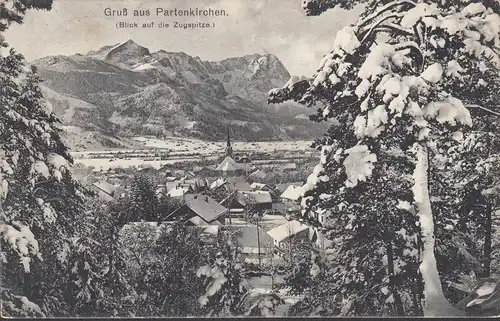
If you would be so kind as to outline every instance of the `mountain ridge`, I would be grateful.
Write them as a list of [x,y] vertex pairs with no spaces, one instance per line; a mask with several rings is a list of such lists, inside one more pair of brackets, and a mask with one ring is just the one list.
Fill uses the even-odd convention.
[[226,58],[219,61],[209,61],[181,52],[170,52],[163,49],[153,52],[131,40],[122,43],[104,46],[86,53],[67,56],[62,55],[43,57],[32,62],[37,68],[44,82],[40,85],[48,92],[47,100],[55,106],[56,112],[66,126],[80,127],[85,130],[98,128],[104,132],[109,132],[118,137],[141,135],[167,136],[171,135],[214,140],[223,139],[228,125],[237,140],[263,140],[308,139],[320,136],[326,127],[312,123],[303,116],[307,113],[304,107],[296,104],[267,105],[267,94],[270,89],[282,86],[290,77],[288,70],[274,54],[256,54]]

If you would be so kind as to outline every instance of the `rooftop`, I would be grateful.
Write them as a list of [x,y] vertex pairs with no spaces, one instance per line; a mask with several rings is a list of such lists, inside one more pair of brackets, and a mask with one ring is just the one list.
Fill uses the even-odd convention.
[[309,229],[309,226],[306,225],[296,220],[295,220],[288,222],[281,225],[267,232],[267,234],[275,240],[279,242],[280,242],[288,238],[301,232]]
[[302,186],[299,186],[289,185],[286,189],[281,195],[281,198],[297,201],[302,197],[303,190]]
[[226,179],[220,178],[216,180],[210,184],[210,189],[212,190],[217,188],[227,183]]
[[251,185],[249,182],[248,183],[244,177],[229,177],[231,178],[227,178],[227,188],[231,191],[237,190],[240,191],[250,191],[251,189]]
[[190,188],[177,186],[168,191],[168,195],[171,197],[179,197],[184,195],[189,192],[189,189]]
[[221,171],[223,172],[240,170],[242,168],[241,167],[234,159],[229,156],[227,156],[220,164],[216,169],[217,171]]
[[205,221],[208,223],[212,222],[220,216],[226,213],[227,209],[212,198],[206,195],[198,194],[186,196],[186,206],[189,208]]
[[272,202],[272,198],[270,193],[266,191],[255,191],[251,192],[247,191],[242,192],[242,193],[246,198],[248,203],[253,204],[273,203]]
[[290,185],[297,186],[303,186],[303,183],[301,182],[291,182],[289,183],[284,183],[276,184],[276,189],[278,189],[282,194]]
[[266,177],[266,173],[263,171],[259,169],[258,169],[255,171],[251,174],[250,173],[250,177],[260,179],[262,179]]
[[254,183],[251,184],[251,188],[254,190],[258,190],[266,186],[266,184],[254,182]]
[[[241,233],[238,239],[239,244],[241,247],[254,248],[258,248],[259,244],[257,240],[257,227],[253,225],[251,226],[228,226],[229,229]],[[267,234],[265,229],[260,228],[259,233],[259,238],[261,250],[265,248],[272,243],[272,238]]]
[[91,184],[96,187],[100,190],[111,196],[113,196],[115,192],[115,186],[104,180],[102,180]]

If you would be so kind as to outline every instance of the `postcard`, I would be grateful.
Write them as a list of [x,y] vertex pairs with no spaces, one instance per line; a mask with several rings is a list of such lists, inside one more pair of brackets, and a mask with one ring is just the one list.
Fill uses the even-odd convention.
[[381,0],[0,0],[0,207],[1,315],[6,318],[283,317],[416,317],[500,316],[500,47],[500,3],[496,1]]

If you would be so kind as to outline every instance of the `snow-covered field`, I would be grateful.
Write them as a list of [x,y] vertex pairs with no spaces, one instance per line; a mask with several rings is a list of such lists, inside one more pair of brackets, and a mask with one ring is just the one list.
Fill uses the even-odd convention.
[[193,159],[186,158],[182,159],[164,160],[147,160],[139,158],[127,159],[120,159],[98,158],[94,158],[90,159],[84,158],[81,159],[75,158],[75,164],[80,163],[88,167],[92,167],[96,170],[105,170],[117,168],[151,167],[156,169],[160,169],[163,166],[167,164],[173,164],[177,162],[184,161],[188,161]]
[[[131,139],[142,145],[144,148],[135,149],[136,152],[143,151],[143,152],[155,149],[167,150],[171,152],[188,152],[211,153],[223,151],[226,146],[226,142],[213,142],[193,139],[174,137],[168,137],[164,139],[141,137],[135,137]],[[237,151],[246,152],[256,151],[263,152],[286,151],[302,151],[311,150],[310,146],[313,141],[301,141],[277,141],[255,142],[240,142],[236,141],[232,143],[233,150]],[[127,149],[111,149],[99,151],[82,151],[73,153],[75,157],[86,154],[107,152],[108,153],[114,153],[131,151]]]
[[[142,143],[145,147],[163,149],[168,149],[175,151],[187,150],[201,152],[215,152],[223,150],[226,146],[226,142],[210,142],[193,139],[185,139],[173,137],[170,137],[164,140],[154,138],[136,137],[134,140]],[[261,152],[286,151],[309,150],[312,141],[275,141],[271,142],[232,142],[233,149],[237,151],[252,151],[257,150]]]
[[[73,152],[72,155],[76,163],[81,163],[86,166],[91,166],[98,170],[106,170],[112,168],[147,167],[152,167],[158,169],[167,164],[171,164],[184,161],[190,161],[197,160],[201,157],[208,159],[214,159],[223,154],[226,146],[226,142],[211,142],[193,139],[186,139],[174,137],[163,140],[153,138],[139,137],[135,137],[134,140],[142,144],[144,148],[131,150],[129,149],[118,149],[95,151]],[[271,153],[279,151],[284,152],[292,152],[300,154],[308,151],[313,152],[310,147],[311,141],[285,141],[281,142],[233,142],[232,145],[235,152],[249,153],[253,151],[267,153]],[[169,152],[168,159],[160,159],[160,157],[154,157],[154,152]],[[113,156],[119,153],[127,155],[119,159]],[[147,156],[138,156],[136,155],[149,155]],[[257,160],[254,162],[261,162]]]

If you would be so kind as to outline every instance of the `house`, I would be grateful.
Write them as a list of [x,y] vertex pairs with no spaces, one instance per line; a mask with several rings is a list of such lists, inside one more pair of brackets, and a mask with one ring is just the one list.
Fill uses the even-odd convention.
[[221,204],[229,208],[230,210],[231,217],[239,217],[244,216],[248,209],[259,212],[264,212],[267,210],[272,210],[273,205],[272,200],[270,193],[263,191],[241,191],[235,190],[227,197],[221,201]]
[[308,238],[310,233],[309,226],[302,223],[296,220],[291,221],[281,225],[268,231],[267,233],[273,240],[274,245],[277,251],[277,253],[281,253],[286,250],[288,245],[295,240],[299,240],[302,238]]
[[212,182],[209,187],[210,190],[215,190],[225,185],[227,182],[228,181],[223,178],[218,178],[218,179]]
[[194,166],[192,170],[192,172],[197,173],[205,166]]
[[297,170],[297,164],[293,163],[286,163],[285,165],[284,163],[282,167],[281,165],[281,170],[284,172],[293,172]]
[[158,184],[156,187],[156,195],[161,194],[165,195],[167,191],[166,190],[166,186],[163,184]]
[[193,190],[189,187],[176,186],[167,192],[167,196],[181,200],[185,200],[185,195],[188,194],[192,194],[193,192]]
[[270,193],[266,191],[241,191],[243,192],[239,192],[245,197],[246,203],[246,204],[252,206],[255,211],[264,212],[265,210],[269,210],[272,209],[272,205],[273,203],[272,198]]
[[297,186],[301,186],[305,185],[301,182],[291,182],[289,183],[283,183],[277,184],[276,183],[275,188],[281,195],[290,185]]
[[319,208],[315,209],[313,209],[308,212],[308,218],[314,222],[316,226],[317,225],[321,227],[325,226],[326,219],[330,214],[330,210]]
[[216,175],[216,171],[215,167],[211,166],[196,166],[193,168],[193,172],[199,177],[212,177]]
[[251,189],[251,190],[256,191],[254,190],[259,190],[264,187],[266,186],[266,184],[254,182],[250,185]]
[[259,169],[258,169],[254,171],[248,176],[254,181],[260,181],[266,178],[267,176],[267,175],[263,170]]
[[102,180],[97,182],[90,184],[92,185],[88,188],[91,190],[96,193],[99,198],[100,199],[107,202],[112,201],[115,199],[115,193],[116,189],[115,186],[104,180]]
[[286,163],[280,166],[280,171],[285,172],[292,172],[297,170],[297,164],[295,163]]
[[250,158],[246,155],[241,155],[243,156],[237,157],[237,161],[240,163],[249,163],[251,162]]
[[226,156],[216,169],[216,174],[219,176],[224,177],[228,177],[241,176],[245,174],[245,171],[243,167],[239,164],[230,156]]
[[186,171],[184,170],[173,170],[172,173],[173,176],[179,179],[182,177],[184,177],[186,175]]
[[195,178],[193,179],[182,180],[181,186],[191,186],[192,190],[197,193],[207,188],[207,181],[201,178]]
[[196,174],[192,171],[187,171],[185,174],[184,178],[181,179],[185,180],[188,180],[197,178]]
[[173,182],[167,181],[165,184],[165,189],[167,192],[179,186],[180,186],[181,181],[177,180],[175,181],[171,181]]
[[237,191],[234,191],[219,203],[230,209],[230,213],[232,217],[239,217],[243,216],[246,212],[247,206],[247,201],[243,194]]
[[162,176],[170,177],[168,176],[173,176],[174,174],[172,170],[170,168],[171,165],[167,164],[165,165],[163,165],[158,171],[164,175]]
[[280,197],[285,204],[290,207],[293,207],[300,204],[302,198],[303,190],[302,186],[299,186],[289,185],[286,189],[280,196]]
[[165,220],[174,220],[182,216],[186,221],[186,225],[197,226],[225,225],[225,218],[228,212],[228,209],[220,204],[212,198],[206,195],[196,194],[191,195],[186,195],[184,204],[180,207],[168,215]]
[[197,193],[207,188],[208,185],[206,180],[205,180],[201,178],[196,178],[192,179],[186,179],[176,180],[172,182],[168,181],[165,184],[167,192],[168,191],[176,187],[184,187],[189,188],[193,191],[191,192]]
[[270,186],[266,184],[258,183],[255,182],[251,184],[251,190],[254,191],[265,191],[270,193],[272,198],[273,203],[274,203],[278,202],[280,198],[275,189]]
[[226,179],[227,183],[225,186],[228,191],[228,192],[232,192],[236,190],[239,191],[250,191],[251,189],[251,185],[249,182],[248,183],[244,177],[229,177]]

